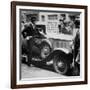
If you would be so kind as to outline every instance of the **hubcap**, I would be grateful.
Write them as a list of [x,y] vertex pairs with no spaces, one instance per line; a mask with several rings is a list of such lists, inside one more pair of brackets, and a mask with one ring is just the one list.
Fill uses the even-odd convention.
[[57,63],[57,67],[60,72],[64,72],[66,68],[66,64],[64,62],[60,61],[58,62]]
[[41,51],[41,56],[42,58],[46,58],[49,54],[50,52],[50,48],[48,46],[44,46],[42,50]]
[[59,62],[58,65],[58,67],[63,67],[64,64],[61,62]]

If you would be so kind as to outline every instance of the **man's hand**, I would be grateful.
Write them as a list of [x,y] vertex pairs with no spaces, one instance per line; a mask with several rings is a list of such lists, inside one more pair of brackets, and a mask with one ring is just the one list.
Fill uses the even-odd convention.
[[28,36],[27,35],[26,40],[30,40],[28,39],[32,38],[32,36]]

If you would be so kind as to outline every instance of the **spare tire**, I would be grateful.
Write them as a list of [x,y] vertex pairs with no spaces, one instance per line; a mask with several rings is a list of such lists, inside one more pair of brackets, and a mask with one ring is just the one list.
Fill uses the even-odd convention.
[[41,45],[40,49],[41,47],[41,51],[40,55],[42,59],[44,59],[50,54],[51,50],[50,46],[47,42],[42,42]]

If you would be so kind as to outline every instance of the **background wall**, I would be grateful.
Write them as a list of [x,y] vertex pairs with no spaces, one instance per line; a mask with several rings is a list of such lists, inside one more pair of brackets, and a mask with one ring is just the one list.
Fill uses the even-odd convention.
[[[11,0],[0,0],[0,90],[9,90],[10,88],[10,4]],[[75,4],[84,5],[88,5],[88,16],[90,15],[90,8],[89,3],[90,5],[90,0],[60,0],[62,1],[58,0],[29,0],[32,2],[40,2],[53,3],[68,4]],[[88,77],[88,85],[81,85],[67,86],[53,87],[37,88],[33,88],[30,90],[61,90],[59,89],[66,90],[77,90],[75,89],[82,90],[89,90],[90,88],[90,77]],[[89,31],[90,27],[89,24],[88,27],[88,38],[90,38],[90,29]],[[88,64],[90,64],[90,57],[88,57]],[[90,17],[88,17],[88,24],[90,23]],[[89,46],[88,49],[88,55],[90,52],[90,48]],[[89,69],[88,72],[89,75],[87,76],[90,76],[90,71]],[[90,44],[90,43],[88,40],[88,47]],[[90,65],[88,65],[88,68],[90,68]],[[30,1],[28,0],[23,0],[26,1]],[[26,89],[21,89],[24,90]]]

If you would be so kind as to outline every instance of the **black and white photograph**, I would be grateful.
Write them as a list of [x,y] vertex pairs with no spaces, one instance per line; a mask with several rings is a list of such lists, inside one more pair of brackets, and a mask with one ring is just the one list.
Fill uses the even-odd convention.
[[39,6],[39,4],[31,4],[31,6],[21,6],[21,3],[19,7],[19,5],[16,6],[16,31],[16,55],[15,53],[16,59],[16,79],[17,85],[24,85],[22,84],[30,85],[35,84],[38,86],[37,84],[44,84],[46,83],[52,86],[55,84],[53,84],[51,85],[50,83],[60,83],[62,84],[67,83],[82,82],[85,80],[85,66],[85,51],[87,51],[83,48],[85,48],[85,30],[83,30],[87,27],[84,25],[85,19],[85,10],[81,8],[83,8],[83,6],[81,6],[78,10],[76,5],[75,9],[73,5],[70,9],[68,4],[67,7],[63,8],[63,6],[60,7],[59,5],[57,6],[50,4],[52,7],[42,4],[45,6]]
[[21,78],[35,78],[52,77],[61,77],[76,76],[80,76],[80,13],[74,12],[63,12],[57,11],[59,12],[48,11],[30,10],[20,10],[20,38],[21,36],[20,48],[21,72]]

